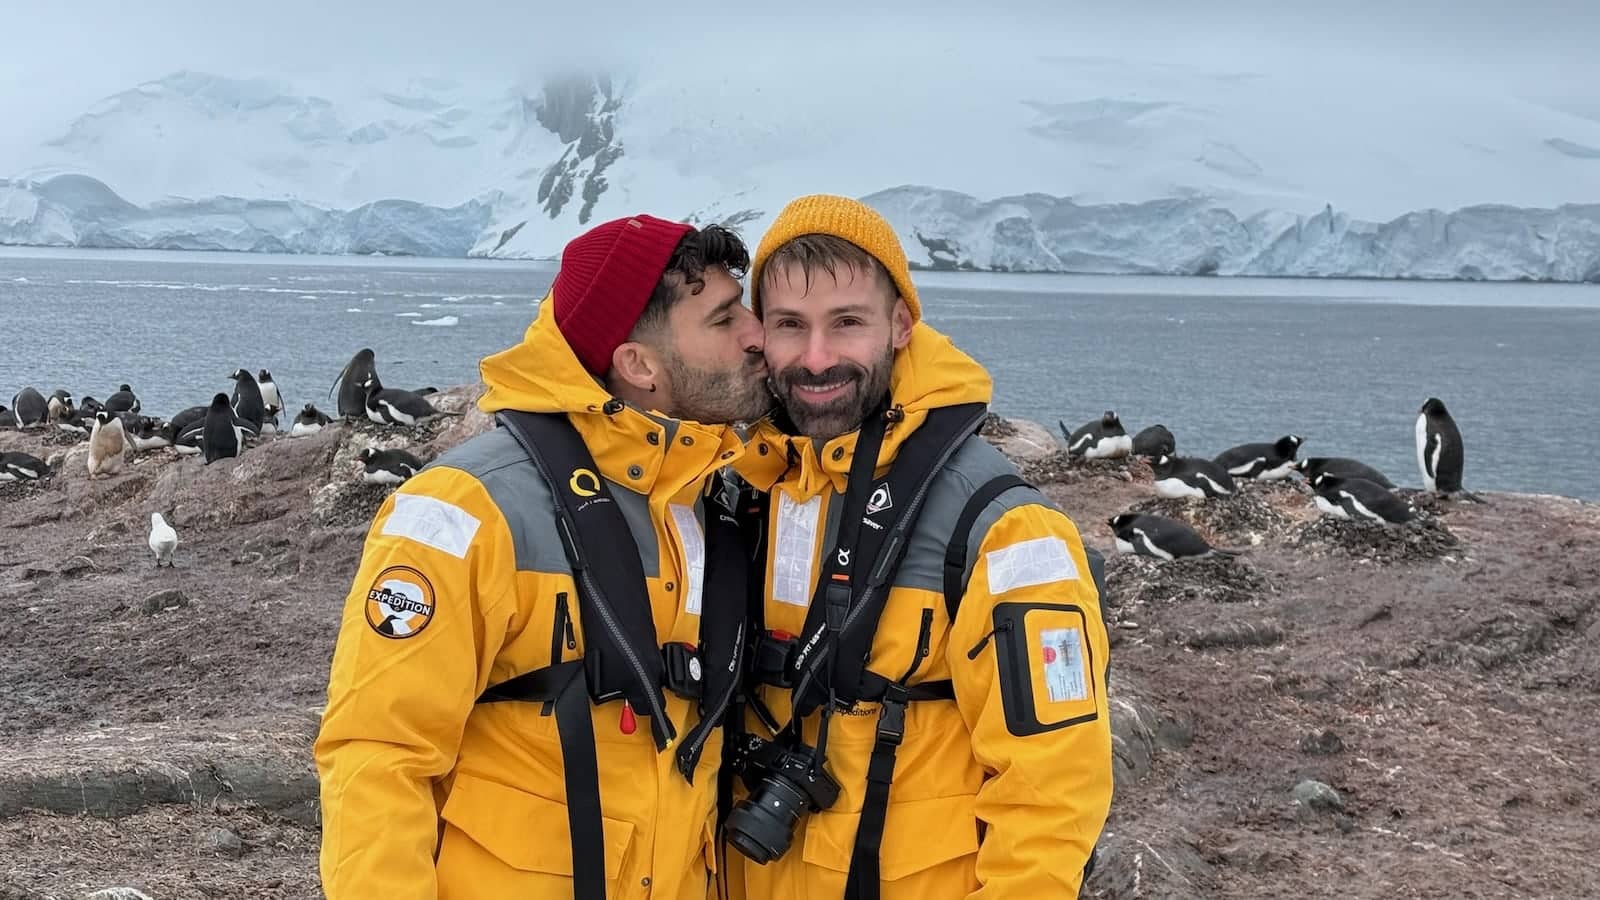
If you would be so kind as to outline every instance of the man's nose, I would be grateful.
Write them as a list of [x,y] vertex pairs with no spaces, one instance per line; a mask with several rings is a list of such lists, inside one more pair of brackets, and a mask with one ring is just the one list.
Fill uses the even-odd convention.
[[813,374],[821,374],[837,364],[839,357],[829,343],[825,334],[820,330],[813,330],[807,337],[804,350],[799,360],[800,364]]
[[741,307],[741,318],[738,324],[738,336],[741,342],[741,346],[749,353],[759,353],[764,350],[765,340],[765,331],[761,322],[752,311],[745,307]]

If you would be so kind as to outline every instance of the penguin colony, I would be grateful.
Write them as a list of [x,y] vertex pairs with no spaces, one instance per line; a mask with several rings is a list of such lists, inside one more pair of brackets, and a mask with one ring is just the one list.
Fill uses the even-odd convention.
[[[1395,493],[1396,484],[1376,469],[1355,459],[1339,457],[1297,457],[1305,438],[1290,433],[1271,441],[1241,444],[1209,458],[1179,456],[1174,435],[1164,425],[1153,425],[1130,437],[1115,411],[1110,411],[1074,430],[1058,422],[1069,456],[1089,460],[1140,456],[1150,464],[1158,497],[1204,501],[1235,495],[1244,481],[1279,481],[1302,475],[1312,492],[1312,500],[1322,515],[1371,523],[1379,527],[1400,527],[1416,518],[1416,510]],[[1460,432],[1442,401],[1430,397],[1419,410],[1415,426],[1415,443],[1419,468],[1426,491],[1478,501],[1477,497],[1461,488],[1464,453]],[[1182,521],[1151,514],[1126,512],[1108,519],[1118,551],[1169,561],[1181,558],[1233,558],[1239,551],[1210,546],[1192,527]]]
[[[0,402],[0,430],[45,433],[60,432],[88,440],[87,469],[93,480],[115,475],[133,455],[169,447],[178,455],[199,457],[202,465],[237,456],[275,436],[305,437],[343,420],[364,419],[384,427],[409,428],[437,416],[460,414],[440,412],[427,398],[438,390],[430,387],[413,391],[385,387],[379,378],[374,351],[363,348],[344,367],[329,392],[330,399],[337,395],[335,416],[324,412],[313,402],[305,402],[285,426],[285,392],[267,369],[235,369],[226,376],[233,384],[231,391],[214,393],[207,404],[187,407],[168,417],[145,415],[140,399],[129,384],[121,384],[103,400],[61,389],[46,396],[30,385],[14,393],[8,405]],[[417,473],[426,462],[402,450],[365,450],[359,456],[361,482],[396,486]],[[44,480],[53,474],[48,462],[25,451],[0,451],[0,484]],[[152,513],[149,543],[156,565],[170,565],[179,537],[158,511]]]
[[[1395,494],[1394,482],[1369,465],[1343,457],[1297,458],[1304,439],[1296,434],[1232,447],[1209,459],[1178,455],[1176,437],[1164,425],[1156,424],[1130,436],[1114,410],[1072,431],[1059,422],[1069,456],[1090,460],[1141,456],[1151,464],[1158,497],[1202,501],[1235,495],[1241,481],[1274,481],[1302,475],[1313,492],[1313,502],[1324,515],[1394,527],[1413,521],[1416,511]],[[168,419],[146,416],[131,386],[123,383],[103,401],[57,389],[48,398],[31,385],[15,393],[9,407],[0,404],[0,429],[55,429],[89,438],[88,469],[92,479],[117,473],[128,455],[171,446],[177,454],[202,456],[205,464],[239,455],[268,436],[279,432],[286,404],[283,391],[266,368],[253,374],[240,367],[227,376],[233,383],[232,393],[216,392],[207,405],[186,407]],[[427,398],[437,389],[403,390],[383,386],[372,349],[363,348],[344,366],[329,392],[340,420],[365,419],[382,426],[409,427],[442,414]],[[1477,500],[1462,488],[1464,453],[1460,432],[1442,401],[1430,397],[1419,410],[1415,425],[1416,456],[1426,491]],[[1212,547],[1188,524],[1154,514],[1122,513],[1108,520],[1119,550],[1164,560],[1236,556],[1238,551]],[[362,482],[396,486],[416,474],[426,463],[403,450],[365,450],[359,456]],[[0,452],[0,482],[40,480],[51,473],[45,461],[24,452]],[[331,426],[336,419],[308,402],[295,414],[287,436],[300,438]],[[158,562],[169,562],[177,538],[158,514],[153,514],[151,546]]]

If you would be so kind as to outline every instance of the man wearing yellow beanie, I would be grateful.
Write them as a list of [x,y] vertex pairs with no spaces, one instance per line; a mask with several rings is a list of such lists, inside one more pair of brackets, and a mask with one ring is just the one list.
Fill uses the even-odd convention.
[[756,426],[737,468],[754,489],[746,514],[763,524],[755,557],[766,561],[767,577],[757,591],[743,734],[729,734],[728,771],[740,774],[723,826],[725,875],[730,896],[758,900],[922,900],[1076,897],[1111,799],[1111,744],[1105,680],[1108,646],[1094,564],[1073,524],[977,434],[993,385],[983,368],[926,323],[899,239],[878,213],[849,198],[810,195],[788,204],[762,239],[752,266],[750,292],[766,331],[766,355],[780,409]]

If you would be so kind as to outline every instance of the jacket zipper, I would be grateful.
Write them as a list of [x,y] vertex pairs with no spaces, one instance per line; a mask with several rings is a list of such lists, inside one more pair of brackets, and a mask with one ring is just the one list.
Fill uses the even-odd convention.
[[998,632],[1010,632],[1013,628],[1013,622],[1008,619],[999,623],[991,631],[984,635],[981,639],[967,654],[968,660],[975,660]]
[[[568,601],[568,593],[563,591],[556,594],[556,608],[553,622],[549,664],[553,666],[564,662],[563,637],[567,649],[576,649],[575,635],[573,629]],[[541,715],[548,717],[554,713],[554,700],[546,700],[541,706]]]
[[[807,670],[791,696],[798,698],[805,696],[805,692],[812,680],[811,674],[819,669],[828,656],[829,644],[824,643],[818,649],[814,663],[808,663]],[[863,590],[861,600],[849,613],[840,629],[841,634],[846,633],[863,610],[869,606],[874,590],[869,586]],[[914,510],[919,509],[927,493],[936,479],[927,477],[912,499],[909,509]]]
[[673,724],[667,717],[662,703],[658,696],[659,686],[652,682],[635,650],[621,629],[588,569],[584,568],[580,577],[584,586],[588,591],[607,631],[611,634],[635,673],[639,684],[645,688],[645,696],[653,716],[657,716],[666,736],[666,745],[670,746],[677,735]]
[[557,592],[556,599],[555,621],[553,626],[550,661],[551,665],[561,663],[564,659],[563,646],[570,651],[577,647],[568,602],[568,592]]
[[[739,679],[736,677],[730,680],[722,695],[713,707],[704,711],[702,717],[702,722],[719,723],[730,705],[739,685]],[[692,757],[697,758],[703,746],[716,726],[713,724],[708,727],[701,727],[701,733],[692,739],[687,749],[679,752],[686,752]],[[735,673],[741,671],[744,643],[745,623],[741,622],[737,630],[733,663]]]
[[922,614],[919,637],[914,656],[909,669],[898,681],[903,684],[908,681],[919,669],[922,661],[928,653],[931,639],[931,630],[933,618],[933,609],[929,607],[924,607]]

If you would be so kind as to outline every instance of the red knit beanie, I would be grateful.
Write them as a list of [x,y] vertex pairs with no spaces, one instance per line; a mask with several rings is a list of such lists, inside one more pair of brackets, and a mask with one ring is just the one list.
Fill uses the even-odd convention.
[[610,369],[613,351],[626,340],[662,276],[677,244],[693,227],[642,214],[603,223],[573,239],[564,250],[552,291],[556,324],[585,369],[598,377]]

